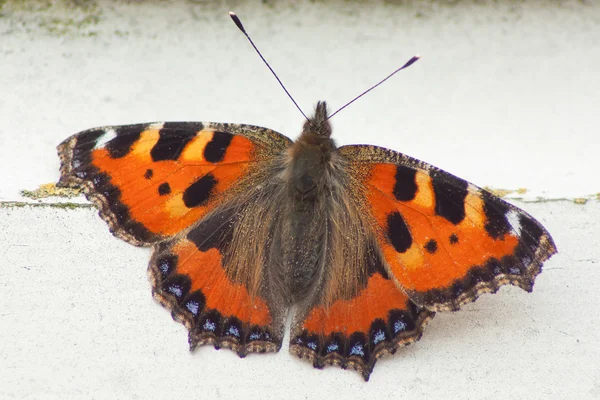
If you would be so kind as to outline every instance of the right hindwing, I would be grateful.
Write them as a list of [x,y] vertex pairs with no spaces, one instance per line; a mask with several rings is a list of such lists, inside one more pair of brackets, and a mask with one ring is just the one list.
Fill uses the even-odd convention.
[[223,347],[231,348],[243,357],[249,352],[277,351],[281,345],[289,300],[277,285],[278,279],[271,275],[277,270],[272,268],[273,264],[278,265],[279,259],[273,248],[273,238],[284,217],[278,206],[286,198],[280,181],[282,166],[275,160],[269,169],[269,177],[218,207],[191,228],[169,240],[156,245],[149,267],[154,296],[180,321],[189,329],[189,341],[192,349],[200,345],[213,344],[216,348]]

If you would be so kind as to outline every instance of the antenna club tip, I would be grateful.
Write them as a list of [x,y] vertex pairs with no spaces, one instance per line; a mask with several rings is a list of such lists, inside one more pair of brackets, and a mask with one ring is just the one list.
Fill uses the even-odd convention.
[[419,59],[421,58],[421,55],[419,54],[417,54],[413,57],[418,60]]
[[242,31],[245,35],[246,33],[241,21],[236,14],[232,11],[230,11],[229,14],[230,17],[236,25],[240,31]]

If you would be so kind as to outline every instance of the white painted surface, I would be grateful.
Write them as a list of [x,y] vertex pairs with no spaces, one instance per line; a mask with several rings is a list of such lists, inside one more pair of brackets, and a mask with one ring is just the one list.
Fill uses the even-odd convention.
[[4,271],[0,280],[0,398],[114,399],[243,398],[253,399],[356,398],[409,399],[596,399],[600,397],[600,294],[600,246],[591,233],[599,231],[600,204],[595,202],[582,206],[565,201],[548,203],[516,203],[540,219],[554,235],[560,253],[547,263],[531,295],[515,287],[502,288],[496,295],[486,295],[457,313],[439,313],[427,327],[421,341],[379,361],[368,384],[356,373],[332,367],[319,371],[288,353],[287,337],[279,354],[252,355],[240,360],[233,352],[205,347],[189,354],[186,328],[172,321],[168,312],[152,299],[145,269],[150,251],[131,246],[112,237],[93,209],[65,210],[42,208],[0,208],[0,239]]
[[[241,361],[232,352],[207,348],[188,354],[186,328],[170,320],[169,314],[151,299],[145,268],[149,253],[113,238],[93,209],[61,210],[46,208],[0,208],[0,251],[4,260],[0,282],[0,398],[338,398],[478,398],[600,399],[600,342],[599,203],[594,200],[583,206],[560,202],[518,203],[549,227],[561,252],[548,263],[532,295],[511,287],[481,299],[460,313],[437,315],[419,342],[378,363],[367,385],[357,374],[333,368],[318,371],[287,353],[287,343],[278,355],[252,355]],[[526,198],[570,198],[597,193],[600,86],[600,7],[597,2],[505,2],[487,5],[465,4],[446,6],[422,2],[412,6],[336,3],[237,6],[235,11],[306,113],[322,98],[336,108],[419,52],[423,59],[334,118],[334,134],[340,144],[371,143],[393,148],[448,170],[479,185],[528,189]],[[4,4],[0,25],[0,202],[20,200],[19,192],[59,178],[55,145],[72,133],[96,126],[165,120],[202,120],[252,123],[269,127],[295,138],[303,120],[227,16],[227,7],[216,4],[110,4],[89,12],[100,17],[98,22],[60,35],[48,31],[50,17],[83,19],[87,12],[56,9],[22,12]]]

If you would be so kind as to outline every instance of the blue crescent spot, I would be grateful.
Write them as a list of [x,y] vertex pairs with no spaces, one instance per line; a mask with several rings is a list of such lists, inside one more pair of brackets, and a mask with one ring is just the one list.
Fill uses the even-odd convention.
[[407,325],[406,323],[400,320],[399,320],[395,322],[393,326],[394,328],[394,333],[397,333],[406,329]]
[[181,297],[183,293],[183,291],[181,287],[177,285],[173,285],[168,287],[168,291],[175,295],[177,297]]
[[186,304],[186,308],[194,315],[198,315],[197,314],[199,310],[199,303],[195,301],[191,301]]
[[228,333],[229,333],[237,337],[241,336],[240,335],[238,328],[232,325],[232,326],[229,327]]
[[357,355],[364,356],[364,352],[363,347],[360,343],[356,343],[351,349],[350,351],[350,355]]
[[327,348],[327,352],[330,353],[339,349],[339,345],[336,343],[331,343]]
[[381,330],[379,330],[375,333],[374,337],[373,342],[375,345],[385,340],[385,333]]
[[216,324],[210,320],[207,319],[204,324],[203,327],[203,329],[210,331],[215,331],[216,327]]
[[158,267],[163,274],[166,274],[168,272],[169,266],[168,262],[166,261],[162,261],[158,266]]

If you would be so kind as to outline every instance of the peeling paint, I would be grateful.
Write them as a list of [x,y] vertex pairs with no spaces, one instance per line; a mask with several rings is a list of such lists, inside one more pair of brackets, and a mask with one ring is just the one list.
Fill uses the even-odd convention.
[[56,197],[71,198],[79,196],[81,193],[81,189],[75,188],[59,187],[54,183],[41,184],[37,189],[33,190],[21,190],[20,193],[23,197],[34,199],[36,200],[51,197]]

